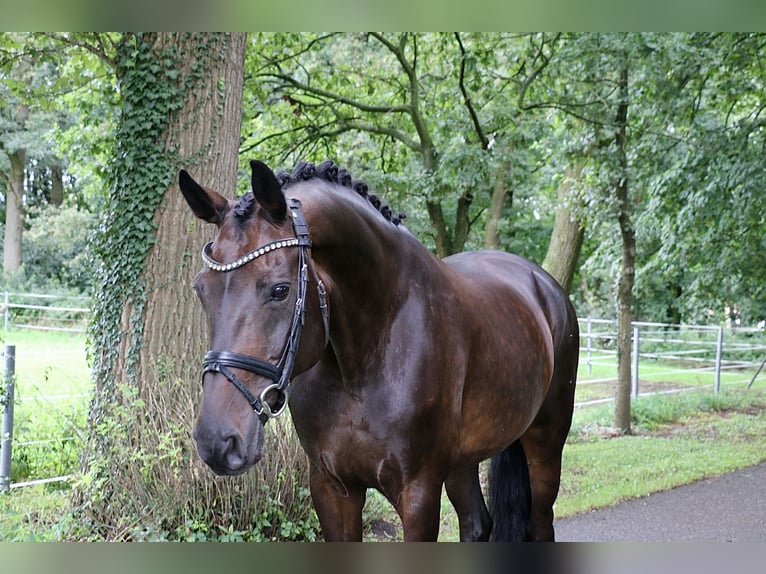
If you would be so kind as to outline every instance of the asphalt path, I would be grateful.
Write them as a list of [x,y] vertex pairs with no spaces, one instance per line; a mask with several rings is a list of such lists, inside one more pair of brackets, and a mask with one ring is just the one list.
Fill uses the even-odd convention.
[[766,462],[727,474],[622,503],[615,506],[554,521],[557,541],[580,542],[679,542],[683,541],[736,542],[766,542]]

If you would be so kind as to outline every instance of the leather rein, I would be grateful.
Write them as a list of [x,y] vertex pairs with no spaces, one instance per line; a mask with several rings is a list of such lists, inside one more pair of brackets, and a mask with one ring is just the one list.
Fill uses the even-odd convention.
[[[210,372],[220,373],[243,394],[254,411],[264,423],[269,419],[278,417],[286,410],[289,396],[289,388],[305,316],[306,295],[310,269],[316,281],[325,336],[325,347],[329,340],[329,326],[326,290],[310,260],[309,250],[311,245],[307,223],[299,200],[291,198],[289,202],[289,212],[292,218],[295,237],[270,243],[247,253],[230,264],[219,263],[210,256],[211,242],[203,246],[202,257],[206,265],[212,270],[225,273],[236,269],[273,250],[290,247],[298,247],[298,292],[290,331],[281,357],[276,365],[262,359],[243,354],[226,351],[207,351],[203,361],[203,376]],[[271,380],[272,384],[263,389],[256,397],[231,368],[244,370]]]

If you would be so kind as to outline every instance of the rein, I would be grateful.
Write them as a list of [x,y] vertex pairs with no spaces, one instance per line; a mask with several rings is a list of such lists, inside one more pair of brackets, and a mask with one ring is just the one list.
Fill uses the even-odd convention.
[[[289,208],[292,216],[295,238],[277,241],[260,247],[242,256],[232,263],[224,264],[213,259],[209,254],[213,242],[204,245],[202,252],[202,257],[206,265],[211,269],[218,272],[228,272],[243,266],[257,258],[276,249],[295,247],[299,248],[298,263],[298,293],[290,331],[281,357],[276,365],[262,359],[243,354],[226,351],[210,351],[205,354],[203,362],[203,376],[209,372],[216,372],[221,374],[243,394],[254,411],[264,423],[269,419],[278,417],[286,410],[289,396],[289,386],[294,366],[302,329],[305,319],[305,302],[310,268],[316,282],[325,336],[325,347],[329,340],[329,330],[328,311],[325,288],[314,267],[309,265],[310,261],[309,250],[311,246],[307,222],[301,210],[300,200],[292,198],[289,202]],[[230,368],[241,369],[266,378],[272,381],[257,397],[249,390],[245,384]],[[277,395],[271,404],[267,399],[270,395]]]

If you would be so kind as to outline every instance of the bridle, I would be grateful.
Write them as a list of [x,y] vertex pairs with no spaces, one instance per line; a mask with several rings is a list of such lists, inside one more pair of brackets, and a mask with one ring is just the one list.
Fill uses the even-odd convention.
[[[309,252],[311,244],[307,222],[301,210],[300,200],[291,197],[289,201],[289,212],[292,218],[295,237],[270,243],[247,253],[231,263],[221,263],[212,258],[210,254],[212,242],[205,245],[202,251],[203,262],[215,272],[228,272],[239,268],[259,257],[278,249],[292,247],[298,247],[298,292],[290,331],[281,357],[276,365],[264,360],[239,353],[224,351],[209,351],[205,354],[203,362],[203,376],[210,372],[220,373],[243,394],[254,411],[264,423],[269,419],[278,417],[286,410],[289,396],[289,388],[305,316],[306,295],[310,269],[316,281],[325,336],[325,348],[329,340],[329,329],[326,290],[311,262]],[[241,369],[267,378],[273,381],[256,397],[231,368]],[[271,394],[276,394],[276,399],[271,404],[266,398]]]

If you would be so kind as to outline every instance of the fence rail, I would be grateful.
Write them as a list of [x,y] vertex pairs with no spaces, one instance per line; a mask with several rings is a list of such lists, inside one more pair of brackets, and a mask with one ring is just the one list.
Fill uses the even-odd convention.
[[[754,381],[760,371],[755,371],[766,359],[766,333],[765,329],[739,328],[726,328],[717,326],[657,323],[653,322],[632,322],[632,336],[631,393],[635,397],[642,393],[642,387],[648,387],[658,393],[679,392],[708,385],[718,394],[722,384],[745,383]],[[617,382],[616,359],[617,321],[589,318],[580,318],[581,356],[582,368],[578,385],[601,385]],[[589,396],[582,404],[595,404],[612,400],[614,397],[600,397],[596,400]]]
[[[88,379],[87,363],[83,362],[82,373],[78,371],[79,360],[71,361],[71,351],[54,348],[45,352],[46,361],[39,360],[39,351],[29,349],[25,343],[19,351],[16,346],[6,345],[4,354],[0,347],[0,368],[4,357],[5,367],[0,384],[0,405],[2,409],[2,434],[0,438],[0,491],[38,485],[64,482],[73,478],[81,449],[86,440],[85,417],[88,399],[92,394],[80,390],[84,384],[83,376]],[[37,344],[45,345],[44,338]],[[60,384],[64,385],[63,393],[59,388]]]
[[90,307],[77,305],[78,302],[89,303],[90,298],[82,296],[74,296],[22,293],[6,291],[2,293],[2,308],[4,327],[6,331],[12,326],[17,328],[56,331],[75,332],[84,332],[87,321],[90,314]]

